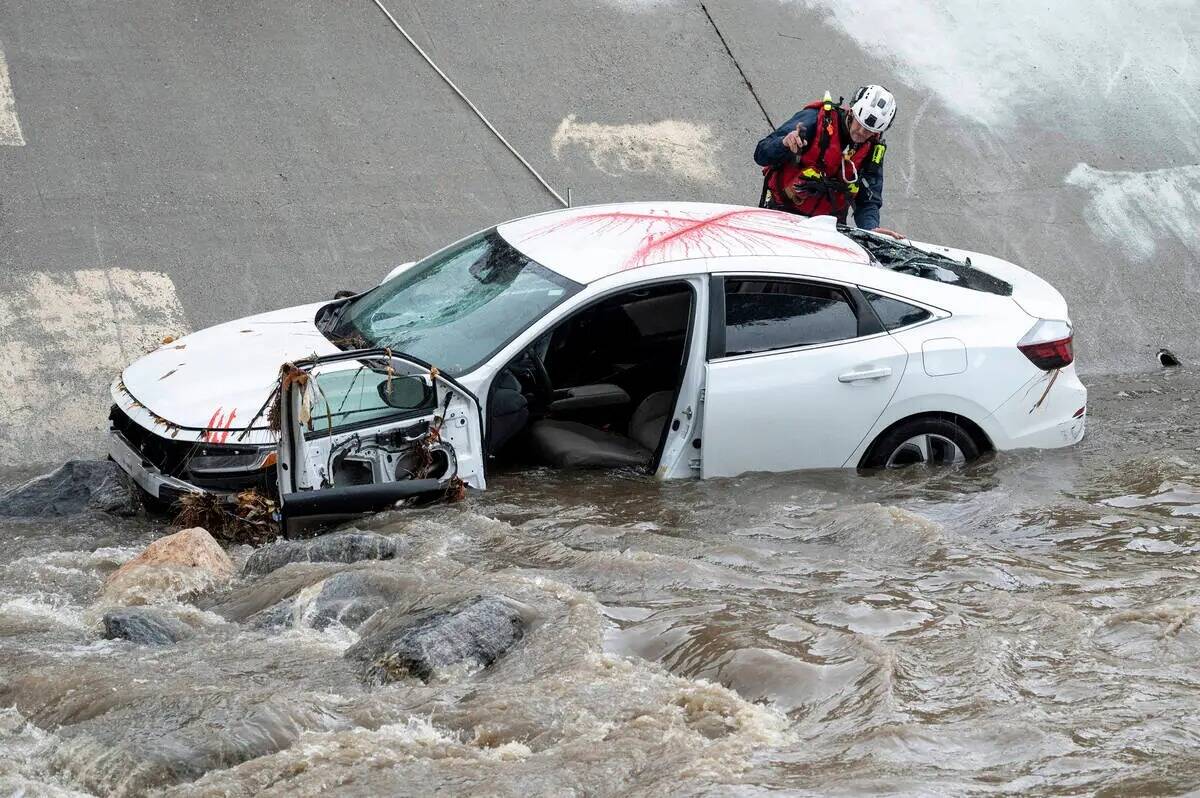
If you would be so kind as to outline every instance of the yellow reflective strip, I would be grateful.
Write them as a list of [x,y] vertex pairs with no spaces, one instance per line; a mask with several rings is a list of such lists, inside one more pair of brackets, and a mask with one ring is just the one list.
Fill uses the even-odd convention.
[[802,176],[810,178],[818,178],[822,175],[817,171],[811,168],[807,168],[801,172]]
[[876,144],[873,149],[871,159],[873,163],[877,165],[881,163],[883,159],[886,150],[886,146],[882,144]]
[[859,186],[856,184],[849,184],[849,194],[856,195],[859,191]]

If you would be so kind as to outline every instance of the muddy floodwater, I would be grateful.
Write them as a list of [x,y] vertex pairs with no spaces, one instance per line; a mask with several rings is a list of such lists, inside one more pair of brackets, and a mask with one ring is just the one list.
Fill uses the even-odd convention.
[[[238,576],[230,587],[174,609],[200,622],[201,633],[169,646],[101,640],[99,595],[106,576],[167,530],[153,521],[81,516],[64,521],[0,522],[0,794],[37,795],[568,795],[1169,794],[1200,788],[1200,434],[1200,375],[1178,371],[1092,381],[1088,438],[1070,451],[1008,453],[957,471],[908,471],[867,477],[839,472],[744,476],[738,479],[664,485],[642,477],[535,473],[497,477],[490,491],[454,505],[380,515],[353,525],[402,539],[402,557],[352,566],[300,564],[260,577]],[[372,687],[342,654],[359,636],[342,624],[306,624],[301,612],[283,629],[230,621],[212,608],[222,600],[263,607],[341,569],[385,570],[412,587],[401,600],[410,608],[434,607],[485,592],[518,602],[530,623],[523,639],[491,667]],[[238,546],[229,553],[240,566],[252,551]]]

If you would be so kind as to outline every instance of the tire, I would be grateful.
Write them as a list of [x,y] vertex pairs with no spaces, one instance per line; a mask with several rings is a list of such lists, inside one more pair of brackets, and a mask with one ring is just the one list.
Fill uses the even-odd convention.
[[872,446],[863,461],[862,467],[866,469],[901,468],[913,465],[938,466],[949,466],[960,465],[977,459],[981,453],[980,446],[964,427],[948,418],[937,417],[913,418],[902,422],[884,433]]

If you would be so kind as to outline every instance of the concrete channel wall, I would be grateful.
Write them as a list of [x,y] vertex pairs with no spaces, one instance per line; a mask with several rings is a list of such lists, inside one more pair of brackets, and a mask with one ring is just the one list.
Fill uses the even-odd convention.
[[[1029,267],[1060,287],[1072,305],[1081,371],[1093,374],[1154,368],[1157,348],[1167,345],[1186,362],[1198,360],[1200,187],[1200,15],[1188,1],[934,2],[807,0],[547,0],[495,3],[383,0],[396,18],[560,193],[571,187],[576,203],[659,198],[755,203],[760,179],[749,154],[771,118],[776,124],[826,89],[848,94],[861,82],[879,81],[896,90],[902,108],[890,137],[883,222],[916,238],[994,253]],[[236,2],[5,0],[0,18],[0,464],[94,450],[104,424],[106,385],[119,367],[162,336],[371,284],[396,264],[496,221],[554,207],[556,202],[428,67],[371,0],[275,0]]]

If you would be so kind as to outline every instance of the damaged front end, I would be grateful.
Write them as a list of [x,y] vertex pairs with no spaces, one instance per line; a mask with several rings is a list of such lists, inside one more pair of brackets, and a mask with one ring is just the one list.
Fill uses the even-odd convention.
[[108,450],[110,457],[126,471],[152,501],[163,506],[173,506],[186,496],[201,492],[228,494],[249,490],[274,493],[276,448],[275,437],[264,428],[234,430],[184,427],[165,418],[146,407],[117,379],[111,389],[114,401],[109,414]]
[[276,470],[282,522],[286,533],[302,526],[386,509],[406,500],[460,494],[464,487],[485,488],[480,403],[469,390],[428,364],[381,349],[342,353],[283,365],[278,386],[268,405],[269,426],[279,433]]
[[120,380],[114,382],[109,441],[109,454],[158,506],[173,508],[182,524],[202,526],[231,541],[248,542],[277,536],[280,521],[286,534],[313,522],[334,520],[386,509],[402,501],[461,495],[465,487],[484,488],[482,421],[479,402],[466,387],[426,363],[384,349],[364,349],[284,363],[270,397],[249,420],[223,429],[181,427],[157,416],[129,393]]

